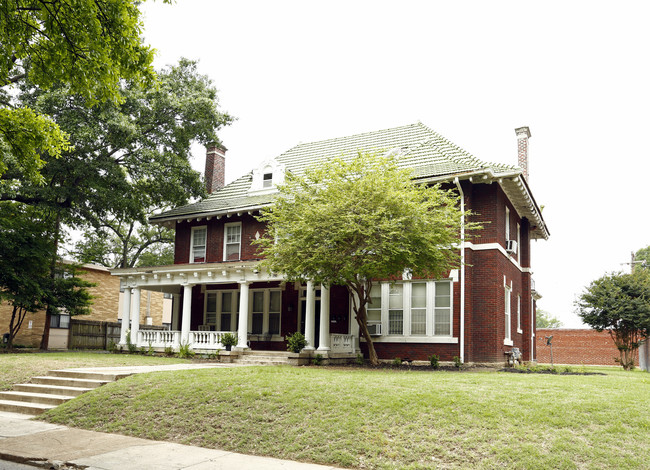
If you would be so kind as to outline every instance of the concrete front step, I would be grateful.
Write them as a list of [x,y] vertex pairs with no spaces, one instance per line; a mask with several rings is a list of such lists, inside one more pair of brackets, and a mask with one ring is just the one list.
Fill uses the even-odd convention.
[[107,373],[81,371],[67,370],[52,370],[46,375],[55,377],[96,380],[107,382],[111,382],[131,375],[130,373]]
[[43,393],[39,393],[19,391],[6,391],[4,392],[0,392],[0,400],[12,401],[16,401],[49,405],[59,405],[75,397],[71,396],[47,394]]
[[28,392],[55,395],[59,395],[71,397],[75,397],[93,389],[91,388],[62,386],[39,384],[17,384],[13,386],[13,390],[16,391]]
[[243,352],[243,356],[259,356],[257,355],[265,356],[284,357],[288,358],[290,353],[286,351],[263,351],[247,350]]
[[82,379],[50,376],[32,377],[32,383],[50,385],[71,387],[96,388],[109,382],[109,380],[100,380]]
[[48,410],[56,407],[56,405],[41,404],[37,403],[32,403],[21,401],[4,400],[0,400],[0,411],[34,415],[42,414],[44,412]]

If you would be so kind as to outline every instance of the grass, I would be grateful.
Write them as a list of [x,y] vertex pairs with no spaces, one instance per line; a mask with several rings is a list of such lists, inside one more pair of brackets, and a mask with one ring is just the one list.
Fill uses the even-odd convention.
[[247,453],[354,468],[383,469],[470,468],[647,468],[648,443],[650,439],[650,375],[643,372],[625,372],[602,367],[606,375],[575,376],[481,372],[435,372],[347,369],[315,367],[254,367],[140,374],[97,389],[42,415],[42,419],[77,427]]
[[44,375],[50,370],[56,369],[86,367],[100,367],[169,364],[189,361],[160,357],[153,357],[137,355],[115,354],[110,354],[103,352],[90,352],[68,351],[70,352],[0,354],[0,390],[9,390],[14,384],[27,382],[34,376]]

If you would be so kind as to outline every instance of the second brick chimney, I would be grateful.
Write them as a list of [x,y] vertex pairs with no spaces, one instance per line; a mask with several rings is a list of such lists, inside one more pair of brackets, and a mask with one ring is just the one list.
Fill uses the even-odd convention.
[[523,171],[524,178],[525,177],[527,181],[529,177],[528,144],[529,146],[528,140],[531,136],[530,132],[529,127],[522,127],[514,129],[517,136],[518,158],[518,165]]
[[225,185],[225,152],[228,150],[223,146],[219,144],[209,144],[206,149],[205,180],[206,188],[206,192],[210,194],[221,188]]

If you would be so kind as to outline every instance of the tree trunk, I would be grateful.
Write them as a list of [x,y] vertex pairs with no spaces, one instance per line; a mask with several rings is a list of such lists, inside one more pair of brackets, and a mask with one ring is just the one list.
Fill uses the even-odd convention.
[[[369,333],[367,326],[367,322],[366,307],[368,300],[366,292],[369,292],[372,285],[370,281],[352,286],[348,286],[350,291],[353,295],[353,308],[357,322],[359,326],[361,335],[364,337],[368,350],[369,361],[373,365],[378,365],[379,362],[372,338]],[[359,301],[359,305],[356,305],[355,295]]]

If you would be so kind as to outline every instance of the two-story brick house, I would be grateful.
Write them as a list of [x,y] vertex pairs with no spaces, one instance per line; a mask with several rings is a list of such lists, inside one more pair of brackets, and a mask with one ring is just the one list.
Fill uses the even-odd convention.
[[[519,166],[484,163],[422,124],[418,123],[401,127],[298,145],[224,187],[225,147],[208,148],[206,163],[206,186],[210,196],[198,202],[155,215],[149,220],[176,229],[175,265],[114,270],[125,289],[125,309],[129,303],[129,293],[139,297],[142,289],[163,291],[174,295],[172,332],[132,331],[131,336],[144,345],[162,346],[188,344],[199,351],[220,348],[219,337],[226,330],[237,333],[240,347],[267,350],[286,350],[285,336],[296,331],[305,332],[310,349],[327,356],[352,355],[364,348],[346,289],[338,286],[326,287],[285,282],[280,274],[268,272],[261,267],[257,248],[250,242],[260,237],[266,227],[256,219],[260,209],[272,203],[286,172],[299,173],[309,166],[330,158],[356,154],[357,150],[397,153],[399,164],[413,169],[414,180],[423,184],[439,183],[459,191],[463,207],[473,212],[472,220],[481,222],[483,227],[470,241],[462,240],[459,248],[465,263],[442,279],[406,279],[396,282],[380,282],[373,289],[369,320],[379,358],[390,359],[397,357],[424,360],[437,353],[443,361],[458,356],[465,362],[500,362],[512,347],[520,348],[526,361],[535,358],[535,294],[531,280],[530,243],[532,239],[547,239],[550,234],[527,183],[529,129],[517,128]],[[127,311],[123,328],[123,340],[130,322]],[[137,328],[139,319],[131,318],[132,330]]]

